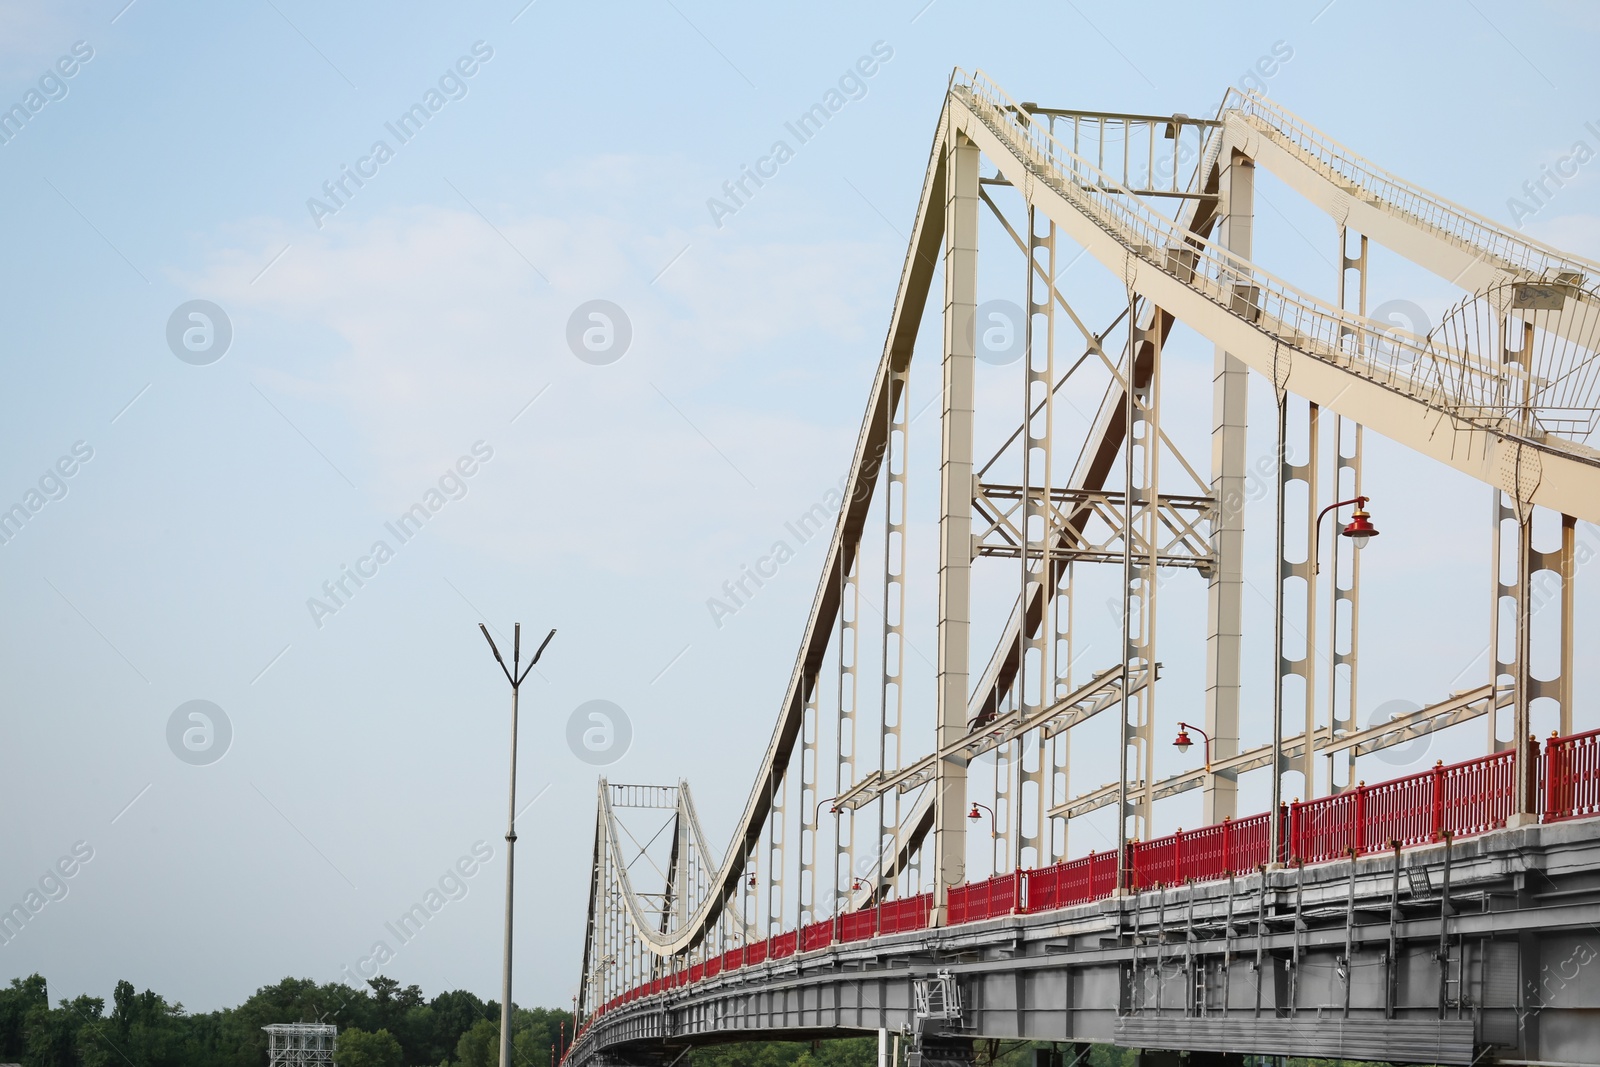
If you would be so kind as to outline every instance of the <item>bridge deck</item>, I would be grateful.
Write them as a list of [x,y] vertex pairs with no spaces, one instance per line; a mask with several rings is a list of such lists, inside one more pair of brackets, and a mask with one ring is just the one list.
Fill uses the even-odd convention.
[[[1470,840],[1113,897],[1042,914],[1023,914],[842,944],[755,965],[632,1002],[595,1019],[572,1050],[574,1064],[651,1062],[686,1045],[745,1039],[806,1039],[914,1029],[913,982],[945,969],[959,977],[965,1013],[951,1032],[972,1037],[1108,1042],[1134,1046],[1468,1064],[1486,1047],[1505,1054],[1536,1039],[1541,1060],[1593,1063],[1600,1038],[1600,891],[1600,819],[1503,830]],[[1449,853],[1449,902],[1442,894]]]

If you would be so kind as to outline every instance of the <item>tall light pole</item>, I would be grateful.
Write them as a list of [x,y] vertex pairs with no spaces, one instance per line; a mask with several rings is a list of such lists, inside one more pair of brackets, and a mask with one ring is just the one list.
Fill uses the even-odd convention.
[[496,659],[512,688],[512,715],[508,828],[505,838],[507,845],[507,872],[499,1067],[511,1067],[513,906],[517,752],[518,698],[521,683],[537,662],[556,631],[552,629],[534,654],[526,671],[520,668],[520,623],[515,624],[513,666],[508,669],[485,625],[480,622],[480,628]]

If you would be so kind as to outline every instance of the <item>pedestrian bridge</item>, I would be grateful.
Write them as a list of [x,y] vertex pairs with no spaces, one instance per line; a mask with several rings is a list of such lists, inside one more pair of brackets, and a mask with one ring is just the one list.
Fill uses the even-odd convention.
[[[1574,721],[1573,635],[1578,522],[1600,520],[1600,265],[1537,242],[1388,173],[1263,97],[1230,91],[1214,117],[1112,114],[1017,103],[982,75],[956,72],[942,104],[894,306],[829,550],[772,737],[726,851],[709,849],[688,787],[600,783],[574,1065],[670,1063],[695,1044],[885,1033],[900,1037],[910,1065],[970,1062],[979,1039],[1046,1041],[1068,1063],[1091,1041],[1226,1061],[1247,1053],[1454,1064],[1600,1063],[1600,733]],[[1378,533],[1361,482],[1363,429],[1484,483],[1494,548],[1483,564],[1491,641],[1480,684],[1373,727],[1356,725],[1361,546]],[[1244,633],[1242,607],[1248,382],[1253,374],[1272,387],[1277,575],[1272,633]],[[1340,268],[1331,295],[1294,285],[1253,260],[1256,170],[1268,171],[1331,218]],[[1215,347],[1209,477],[1161,425],[1163,349],[1180,323]],[[1171,580],[1204,583],[1206,603],[1204,725],[1157,714],[1162,648],[1197,637],[1158,625],[1157,592]],[[1437,327],[1414,333],[1368,317],[1369,242],[1439,275],[1462,294]],[[939,375],[939,466],[921,472],[911,458],[910,369],[937,268],[943,277]],[[1372,785],[1360,757],[1474,722],[1486,730],[1482,756]],[[985,463],[976,451],[986,421],[974,363],[1015,363],[1017,426]],[[909,567],[906,494],[939,501],[936,573]],[[1112,626],[1072,610],[1085,575],[1110,570],[1122,592]],[[1167,835],[1151,833],[1157,804],[1199,790],[1206,826]],[[908,585],[928,586],[935,656],[910,660]],[[1275,665],[1273,690],[1241,704],[1243,655],[1258,646]],[[1109,807],[1116,838],[1097,852],[1074,849],[1073,823]],[[976,268],[980,238],[1018,266],[1009,301]],[[1158,778],[1154,750],[1176,731],[1181,752],[1202,739],[1190,769]],[[1103,286],[1064,293],[1057,280],[1076,255],[1099,264]],[[1009,592],[1011,611],[992,627],[972,607],[986,581]],[[1073,741],[1117,779],[1074,787]],[[1240,780],[1270,785],[1265,811],[1238,812]]]

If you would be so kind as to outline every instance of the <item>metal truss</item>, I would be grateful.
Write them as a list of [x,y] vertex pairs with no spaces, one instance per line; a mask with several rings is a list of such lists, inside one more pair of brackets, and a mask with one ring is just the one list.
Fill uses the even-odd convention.
[[[1362,730],[1334,733],[1327,727],[1317,727],[1312,736],[1311,754],[1322,753],[1329,758],[1344,752],[1352,758],[1406,743],[1431,733],[1490,714],[1492,688],[1486,685],[1454,695],[1443,701]],[[1154,800],[1161,800],[1197,788],[1207,787],[1211,778],[1226,774],[1234,775],[1271,766],[1276,753],[1273,744],[1265,744],[1213,761],[1210,767],[1185,772],[1155,781],[1150,789]],[[1111,783],[1078,796],[1052,810],[1052,817],[1076,818],[1115,803],[1118,785]],[[1303,761],[1307,753],[1304,735],[1283,739],[1282,759]],[[1500,689],[1494,707],[1504,709],[1512,706],[1511,691]]]
[[[1046,506],[1042,491],[1024,492],[1021,486],[979,483],[973,506],[986,527],[975,536],[979,557],[1021,558],[1024,553],[1021,532],[1024,509],[1030,509],[1040,519],[1049,519],[1050,541],[1029,543],[1025,554],[1035,566],[1045,561],[1119,564],[1125,556],[1126,494],[1116,491],[1055,488]],[[1155,509],[1156,544],[1146,543],[1136,528],[1130,550],[1138,557],[1154,556],[1158,566],[1196,569],[1206,576],[1215,562],[1206,531],[1217,510],[1213,497],[1185,494],[1160,496]]]
[[1010,743],[1022,736],[1036,730],[1049,739],[1120,703],[1126,688],[1137,696],[1150,682],[1150,672],[1141,668],[1125,674],[1121,667],[1112,667],[1096,674],[1094,679],[1066,697],[1026,716],[1015,710],[981,725],[971,726],[967,734],[950,743],[938,753],[932,753],[892,774],[873,772],[834,802],[843,809],[855,809],[870,803],[887,791],[906,793],[933,782],[938,764],[956,757],[966,761]]

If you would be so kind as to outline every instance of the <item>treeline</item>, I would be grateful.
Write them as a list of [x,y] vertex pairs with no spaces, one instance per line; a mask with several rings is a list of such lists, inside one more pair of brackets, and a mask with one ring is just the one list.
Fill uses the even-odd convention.
[[[0,1064],[20,1064],[24,1067],[268,1067],[267,1036],[260,1028],[273,1023],[322,1022],[339,1026],[336,1067],[498,1067],[500,1005],[459,989],[426,999],[417,985],[403,987],[385,976],[371,980],[364,989],[292,978],[261,988],[238,1007],[194,1015],[149,990],[140,993],[127,981],[118,981],[109,1010],[104,998],[79,995],[52,1008],[45,979],[35,974],[0,989]],[[565,1011],[516,1008],[513,1015],[513,1057],[516,1067],[550,1067],[552,1046],[572,1037],[572,1017]]]
[[[274,1023],[325,1022],[339,1027],[335,1067],[498,1067],[500,1005],[459,989],[426,1000],[420,988],[379,976],[362,989],[290,978],[260,989],[238,1007],[194,1015],[149,990],[139,993],[128,981],[117,982],[109,1012],[103,998],[80,996],[51,1007],[45,978],[35,975],[0,989],[0,1063],[28,1067],[268,1067],[267,1036],[260,1028]],[[760,1042],[714,1045],[693,1050],[683,1062],[690,1067],[877,1067],[876,1037],[806,1042]],[[572,1041],[571,1014],[559,1010],[514,1008],[513,1019],[513,1067],[550,1067],[553,1048]],[[1035,1048],[1052,1048],[1048,1043],[978,1041],[974,1058],[981,1067],[1031,1067]],[[1098,1044],[1076,1065],[1070,1047],[1057,1046],[1063,1067],[1137,1067],[1137,1052]],[[1358,1067],[1341,1061],[1294,1059],[1288,1067]]]

